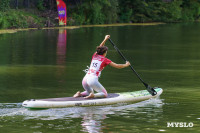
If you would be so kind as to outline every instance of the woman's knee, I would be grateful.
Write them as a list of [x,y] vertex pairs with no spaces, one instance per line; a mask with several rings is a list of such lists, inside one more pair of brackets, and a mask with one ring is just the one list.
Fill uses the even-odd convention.
[[88,87],[87,80],[85,77],[82,81],[82,86],[84,87]]
[[108,97],[108,94],[105,88],[103,90],[104,96],[105,98]]

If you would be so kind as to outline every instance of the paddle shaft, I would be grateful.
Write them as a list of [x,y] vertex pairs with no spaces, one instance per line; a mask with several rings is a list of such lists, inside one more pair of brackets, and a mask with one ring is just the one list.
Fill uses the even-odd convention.
[[[132,70],[140,80],[144,85],[147,89],[149,86],[148,84],[143,81],[143,80],[136,71],[130,63],[130,67]],[[113,46],[116,50],[121,56],[125,61],[128,61],[125,57],[117,47],[109,37],[109,40]]]

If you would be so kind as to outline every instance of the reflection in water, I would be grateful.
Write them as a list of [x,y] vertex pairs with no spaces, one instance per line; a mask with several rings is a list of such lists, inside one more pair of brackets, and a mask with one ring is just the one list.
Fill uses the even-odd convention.
[[58,79],[59,83],[58,82],[59,86],[63,86],[64,82],[65,82],[62,75],[63,75],[63,74],[65,70],[66,57],[66,53],[67,37],[67,30],[65,29],[59,29],[58,35],[57,48],[56,54],[57,56],[56,60],[56,64],[60,66],[58,67],[57,68],[57,72],[56,70],[57,75],[56,75]]
[[[118,116],[123,117],[134,115],[135,119],[139,120],[142,119],[147,118],[146,121],[156,121],[155,118],[160,119],[162,116],[163,111],[162,107],[163,103],[161,99],[157,98],[159,99],[152,99],[133,104],[120,104],[107,106],[87,107],[79,107],[63,108],[59,108],[43,110],[34,110],[36,111],[28,110],[26,109],[21,107],[19,103],[13,104],[0,104],[0,116],[2,120],[6,119],[9,117],[23,116],[21,121],[32,120],[42,120],[45,124],[45,121],[53,120],[57,120],[62,121],[59,125],[63,128],[69,128],[67,124],[65,126],[66,120],[69,121],[73,119],[80,118],[82,119],[81,124],[82,128],[81,131],[91,133],[99,132],[103,132],[103,129],[110,128],[105,124],[103,124],[105,119],[107,119],[110,117],[114,116],[114,117]],[[145,118],[144,115],[148,115]],[[51,124],[48,126],[52,126]]]
[[83,128],[84,133],[85,132],[92,133],[97,133],[101,132],[101,131],[104,127],[102,126],[102,122],[105,118],[106,120],[106,114],[94,114],[94,112],[90,112],[89,114],[89,112],[83,116],[82,124],[81,124]]
[[65,29],[66,30],[62,29],[59,29],[58,39],[57,46],[57,65],[65,65],[66,53],[67,38],[67,30]]

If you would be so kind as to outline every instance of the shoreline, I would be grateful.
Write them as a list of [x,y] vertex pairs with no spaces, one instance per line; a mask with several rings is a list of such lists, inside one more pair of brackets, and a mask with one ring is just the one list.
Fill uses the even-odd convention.
[[33,28],[17,29],[0,29],[0,34],[13,33],[15,33],[19,31],[37,30],[38,30],[42,29],[41,30],[45,29],[43,30],[50,29],[75,29],[79,28],[92,27],[105,27],[120,26],[151,26],[165,24],[167,23],[157,22],[153,22],[155,23],[122,23],[110,24],[106,24],[92,25],[88,25],[72,26],[67,26],[55,27],[51,27],[37,28]]

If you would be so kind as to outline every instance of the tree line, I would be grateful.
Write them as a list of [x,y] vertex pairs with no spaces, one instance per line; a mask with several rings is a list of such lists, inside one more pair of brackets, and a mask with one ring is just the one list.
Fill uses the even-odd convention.
[[74,8],[69,9],[68,13],[70,17],[74,20],[75,25],[88,24],[95,24],[114,23],[118,22],[119,23],[123,23],[146,22],[172,22],[193,21],[198,20],[200,16],[200,0],[165,0],[84,0],[80,0],[76,5]]
[[[200,0],[72,0],[62,0],[67,4],[68,25],[76,25],[99,24],[124,23],[134,23],[143,22],[141,23],[150,22],[173,22],[194,21],[199,20],[200,14]],[[9,10],[14,10],[23,16],[26,16],[27,12],[35,10],[34,15],[32,15],[32,19],[35,18],[38,22],[41,21],[40,26],[45,26],[41,23],[44,23],[41,17],[41,12],[49,12],[47,11],[57,12],[56,4],[56,0],[0,0],[0,27],[2,27],[3,18],[6,19],[5,14],[9,15]],[[49,14],[45,15],[47,16],[42,15],[43,19],[46,17],[50,17],[51,20],[55,19],[55,17],[48,16]],[[29,24],[25,24],[25,27],[30,27]],[[15,17],[21,16],[19,15],[15,15]],[[13,19],[14,21],[18,20]]]

